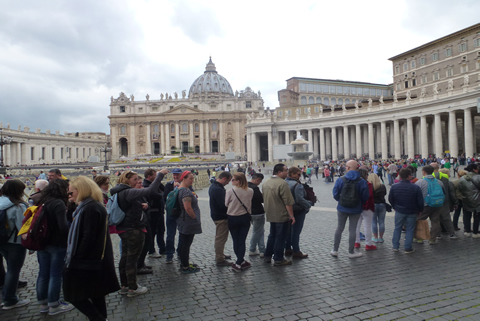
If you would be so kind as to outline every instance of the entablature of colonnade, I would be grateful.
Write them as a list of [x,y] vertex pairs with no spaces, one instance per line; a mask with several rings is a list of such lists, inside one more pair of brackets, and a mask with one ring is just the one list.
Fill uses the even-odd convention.
[[326,111],[310,114],[306,116],[300,115],[299,116],[277,117],[275,113],[269,117],[263,116],[253,117],[249,117],[246,127],[250,128],[250,132],[256,132],[267,131],[273,126],[282,131],[291,131],[311,129],[322,127],[329,127],[351,125],[376,122],[399,120],[408,118],[426,116],[453,111],[462,111],[467,108],[472,108],[477,106],[477,99],[480,98],[480,86],[476,86],[471,88],[448,92],[427,97],[412,98],[393,102],[374,105],[371,102],[367,104],[363,103],[361,108]]

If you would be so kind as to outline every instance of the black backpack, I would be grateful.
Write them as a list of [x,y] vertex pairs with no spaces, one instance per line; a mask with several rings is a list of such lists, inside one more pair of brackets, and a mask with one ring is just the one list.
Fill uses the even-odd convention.
[[306,184],[307,183],[303,184],[306,194],[305,200],[306,199],[314,204],[318,201],[318,200],[314,192],[313,188],[308,185]]
[[8,224],[8,219],[7,210],[16,205],[13,205],[5,209],[1,210],[0,211],[0,244],[4,244],[8,243],[9,240],[13,233],[18,232],[16,227],[15,225],[12,229]]
[[339,205],[346,208],[354,208],[358,206],[361,200],[357,192],[356,186],[357,182],[361,179],[360,177],[353,181],[349,180],[344,177],[341,177],[344,183],[340,195]]

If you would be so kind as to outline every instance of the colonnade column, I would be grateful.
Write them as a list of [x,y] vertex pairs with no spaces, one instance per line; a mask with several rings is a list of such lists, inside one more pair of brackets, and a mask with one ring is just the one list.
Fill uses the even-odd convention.
[[370,159],[374,159],[375,158],[374,151],[374,142],[373,127],[373,123],[368,123],[368,147],[369,157]]
[[319,138],[320,142],[320,160],[326,160],[325,155],[326,155],[325,148],[325,130],[324,128],[320,128]]
[[420,125],[421,137],[420,139],[421,143],[421,154],[422,158],[428,158],[428,145],[427,126],[427,121],[426,116],[422,116],[420,117],[421,127]]
[[[130,123],[130,145],[128,151],[128,156],[132,156],[136,155],[136,142],[135,127],[135,123]],[[48,152],[47,150],[46,154],[47,160],[48,158]],[[77,159],[77,157],[74,158]]]
[[[312,129],[308,129],[308,150],[309,152],[313,152],[313,144]],[[312,158],[312,156],[309,157]]]
[[395,119],[394,122],[394,157],[395,159],[399,159],[401,158],[400,145],[400,138],[399,127],[399,123],[398,119]]
[[268,141],[268,160],[269,162],[273,162],[273,147],[272,132],[270,129],[267,133]]
[[177,150],[181,150],[180,141],[180,136],[179,121],[175,121],[175,147]]
[[325,138],[326,154],[326,158],[327,156],[328,155],[332,156],[331,141],[331,132],[332,130],[330,129],[325,132]]
[[219,120],[219,139],[218,137],[219,143],[219,151],[220,153],[224,153],[226,152],[225,143],[225,124],[223,120]]
[[435,114],[434,117],[434,126],[435,136],[434,140],[435,144],[435,153],[436,157],[440,157],[442,155],[443,151],[442,133],[441,116],[440,114]]
[[246,150],[247,156],[247,160],[251,162],[253,161],[252,156],[252,141],[251,137],[252,135],[247,129],[247,152]]
[[357,158],[360,158],[362,155],[362,141],[361,136],[362,138],[361,132],[361,128],[359,124],[355,125],[356,135],[356,154]]
[[166,154],[170,154],[171,153],[170,140],[170,123],[167,121],[165,124],[165,152]]
[[349,130],[348,126],[344,126],[343,128],[344,148],[344,158],[348,159],[350,158],[350,154],[349,139]]
[[160,144],[160,152],[161,154],[165,154],[165,129],[164,122],[160,122],[159,126],[160,126],[159,140]]
[[[451,155],[455,157],[459,156],[458,155],[458,143],[457,128],[457,124],[456,115],[455,111],[450,111],[449,114],[449,150]],[[467,137],[465,137],[465,146],[467,141]],[[467,117],[466,113],[464,117]],[[466,127],[465,129],[465,134],[466,132]]]
[[319,156],[319,149],[318,134],[319,136],[318,132],[314,132],[313,135],[313,149],[314,155]]
[[[471,110],[468,108],[464,110],[464,127],[465,147],[465,157],[473,157],[473,134]],[[450,152],[453,157],[457,157],[458,155],[458,144],[457,133],[455,129],[454,137],[452,137],[452,141],[454,139],[457,144],[457,148],[456,150],[452,151],[452,149]],[[452,135],[451,131],[449,135]],[[456,124],[456,119],[455,121],[455,126]],[[455,155],[453,152],[455,151]],[[455,128],[456,130],[456,125]]]
[[337,154],[344,155],[345,155],[344,147],[343,128],[344,127],[340,127],[337,133],[337,139],[338,145]]
[[152,143],[151,138],[152,140],[151,133],[151,126],[150,122],[145,122],[144,124],[146,127],[146,154],[152,154]]
[[194,141],[194,126],[193,121],[190,121],[189,124],[189,149],[191,149],[195,150]]
[[252,162],[254,162],[258,160],[258,156],[257,155],[258,151],[257,142],[257,137],[256,133],[251,133],[251,137],[252,153]]
[[383,121],[381,123],[381,145],[382,155],[382,159],[388,159],[388,147],[387,140],[386,123],[387,122]]
[[407,121],[407,151],[408,157],[413,159],[415,154],[414,149],[414,139],[413,126],[413,122],[412,118],[408,118]]
[[336,128],[334,127],[332,127],[331,135],[332,153],[332,160],[337,160],[338,156],[337,145],[337,137]]
[[204,153],[205,152],[204,135],[204,121],[202,120],[200,120],[199,127],[200,125],[199,131],[200,129],[199,139],[200,137],[200,143],[199,147],[200,149],[200,153]]

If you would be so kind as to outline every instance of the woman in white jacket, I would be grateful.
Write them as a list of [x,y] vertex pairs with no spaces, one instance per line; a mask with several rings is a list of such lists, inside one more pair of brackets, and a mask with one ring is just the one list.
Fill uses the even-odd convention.
[[3,310],[8,310],[27,305],[31,302],[28,299],[22,300],[16,295],[20,272],[23,266],[26,255],[26,250],[21,244],[21,237],[17,235],[22,226],[23,214],[27,207],[22,199],[24,194],[25,184],[18,180],[7,180],[0,191],[0,210],[6,210],[9,236],[5,242],[0,243],[0,252],[7,262],[7,271],[4,286],[2,290],[3,304]]

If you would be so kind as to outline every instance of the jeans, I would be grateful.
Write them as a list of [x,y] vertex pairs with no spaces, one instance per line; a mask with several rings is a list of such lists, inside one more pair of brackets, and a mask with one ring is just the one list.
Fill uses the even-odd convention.
[[215,250],[216,262],[223,262],[225,259],[224,251],[225,245],[228,239],[229,228],[228,227],[228,219],[224,219],[226,220],[218,220],[214,221],[216,228],[215,241],[214,246]]
[[7,243],[0,245],[0,253],[5,259],[7,263],[7,270],[5,275],[4,284],[2,291],[3,302],[5,306],[11,306],[16,304],[19,300],[16,294],[20,272],[23,266],[26,255],[26,249],[20,244]]
[[133,229],[119,234],[122,241],[122,252],[119,264],[119,270],[121,285],[127,287],[131,290],[135,290],[138,288],[137,281],[137,262],[142,251],[144,244],[145,238],[145,234],[142,230],[138,229]]
[[[464,220],[464,232],[470,233],[473,232],[473,234],[478,234],[479,230],[479,225],[480,221],[479,218],[479,213],[475,212],[467,211],[464,208],[463,222]],[[473,230],[472,232],[471,221],[473,215]]]
[[394,231],[392,239],[393,248],[399,250],[401,233],[403,226],[406,226],[406,232],[404,248],[406,250],[412,249],[413,238],[416,225],[416,214],[405,214],[397,212],[395,214],[395,224]]
[[243,263],[246,250],[246,240],[250,227],[250,220],[251,222],[250,214],[245,214],[238,216],[228,216],[228,226],[230,233],[232,237],[234,251],[237,258],[236,262],[237,266]]
[[[167,229],[166,243],[165,252],[167,256],[167,259],[172,259],[175,252],[175,237],[177,229],[177,227],[176,218],[166,215],[166,231]],[[178,242],[177,249],[177,254],[179,255],[181,244],[181,240],[180,237]]]
[[342,233],[343,233],[346,224],[347,218],[349,221],[349,253],[352,254],[354,253],[354,247],[356,236],[356,230],[359,219],[361,214],[351,214],[337,211],[338,223],[334,238],[334,251],[338,251]]
[[440,214],[441,208],[439,207],[433,207],[425,206],[423,212],[419,215],[417,216],[417,220],[425,220],[428,218],[430,218],[431,225],[430,230],[430,241],[435,242],[436,242],[436,238],[440,233]]
[[270,257],[274,256],[274,260],[280,262],[284,260],[284,254],[285,242],[287,235],[288,230],[288,226],[292,223],[289,219],[288,221],[279,223],[277,222],[270,222],[270,233],[268,237],[266,250],[265,253],[265,257]]
[[43,251],[37,251],[37,257],[39,265],[39,273],[36,287],[38,304],[48,304],[49,307],[54,307],[59,305],[61,287],[62,283],[64,264],[65,264],[66,248],[54,246],[47,246]]
[[107,311],[105,298],[103,295],[102,297],[92,298],[79,301],[71,302],[75,307],[91,321],[102,321],[106,320],[107,315]]
[[458,199],[458,204],[457,208],[454,213],[453,220],[453,224],[454,228],[458,228],[458,223],[459,219],[462,209],[462,200]]
[[164,254],[166,250],[165,247],[166,247],[164,239],[165,230],[165,226],[164,213],[161,211],[150,212],[150,215],[151,241],[148,253],[151,254],[155,253],[155,236],[158,248],[158,253]]
[[255,252],[258,244],[258,248],[260,253],[265,253],[264,232],[265,218],[265,214],[259,214],[257,215],[251,215],[252,221],[252,235],[250,243],[250,252]]
[[181,244],[179,252],[182,267],[187,268],[189,267],[189,257],[191,245],[193,241],[195,234],[185,234],[179,233],[179,240]]
[[386,203],[375,203],[375,211],[373,216],[372,229],[374,234],[378,234],[379,233],[383,235],[385,231],[385,227],[386,207]]
[[300,235],[302,231],[304,224],[305,219],[308,212],[308,210],[304,209],[302,210],[294,211],[295,224],[289,226],[285,249],[289,250],[293,248],[294,253],[300,252],[299,243]]
[[393,174],[388,174],[389,185],[393,185],[394,183],[394,179]]
[[363,221],[365,221],[364,227],[365,237],[365,241],[366,245],[372,245],[372,227],[373,211],[369,210],[364,210],[361,214],[361,215],[357,224],[356,233],[356,242],[359,243],[360,241],[360,232],[361,226]]

